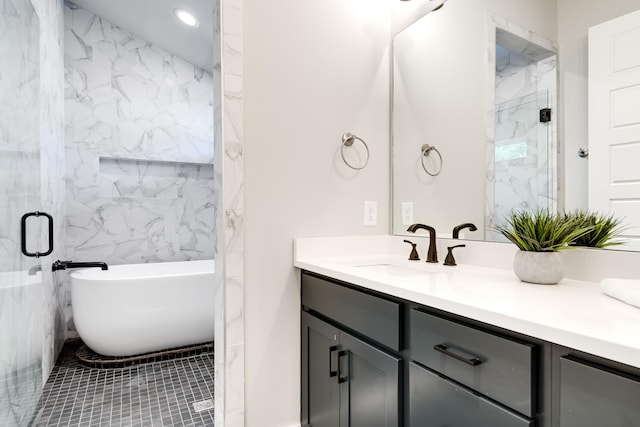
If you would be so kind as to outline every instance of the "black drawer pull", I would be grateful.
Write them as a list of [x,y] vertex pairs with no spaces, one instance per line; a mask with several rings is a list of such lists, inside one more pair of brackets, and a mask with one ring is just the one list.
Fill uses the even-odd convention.
[[339,346],[338,345],[329,347],[329,375],[330,377],[334,377],[338,375],[338,371],[333,369],[333,355],[335,351],[339,350]]
[[451,357],[455,359],[463,362],[471,366],[476,366],[482,363],[481,359],[475,356],[468,357],[455,353],[446,346],[442,344],[438,344],[433,347],[433,349],[439,352]]

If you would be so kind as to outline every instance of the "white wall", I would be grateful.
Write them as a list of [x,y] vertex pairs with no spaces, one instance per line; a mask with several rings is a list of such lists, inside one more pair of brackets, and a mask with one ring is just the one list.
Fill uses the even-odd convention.
[[[388,102],[389,68],[389,0],[322,0],[302,2],[294,0],[245,0],[243,6],[245,189],[245,267],[246,425],[263,427],[297,425],[300,418],[300,319],[299,279],[292,265],[292,239],[297,236],[368,234],[385,234],[389,232]],[[362,137],[369,145],[371,156],[368,167],[355,173],[343,164],[339,154],[341,135],[348,131]],[[378,224],[375,228],[362,226],[364,200],[378,201]]]
[[568,0],[558,0],[558,30],[560,87],[559,109],[560,139],[564,154],[565,185],[564,192],[566,209],[587,208],[588,194],[588,160],[578,157],[578,148],[588,146],[588,100],[587,96],[588,86],[587,76],[588,72],[587,54],[588,46],[588,28],[640,8],[639,0],[609,0],[605,2],[600,1]]

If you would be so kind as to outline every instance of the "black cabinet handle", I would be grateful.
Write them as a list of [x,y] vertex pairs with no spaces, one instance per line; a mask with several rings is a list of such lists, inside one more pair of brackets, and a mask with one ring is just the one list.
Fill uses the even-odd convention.
[[[349,381],[350,360],[350,356],[351,352],[348,350],[343,350],[338,352],[338,383],[340,384]],[[341,372],[341,358],[343,357],[346,356],[347,358],[347,374],[346,376],[342,376],[340,372]]]
[[[44,212],[34,211],[36,212],[29,212],[23,215],[21,219],[21,250],[24,255],[28,257],[33,257],[37,258],[51,254],[53,250],[53,220],[52,216]],[[26,222],[27,218],[32,216],[38,217],[42,216],[46,217],[48,221],[48,247],[47,251],[43,252],[29,252],[26,247],[27,244],[26,239]]]
[[442,344],[438,344],[433,347],[433,349],[439,352],[451,357],[455,359],[463,362],[471,366],[476,366],[482,363],[482,360],[476,356],[466,357],[463,355],[458,354],[454,352],[446,346]]
[[329,375],[330,377],[334,377],[338,375],[338,371],[333,369],[333,355],[335,351],[339,350],[339,346],[338,345],[329,347]]

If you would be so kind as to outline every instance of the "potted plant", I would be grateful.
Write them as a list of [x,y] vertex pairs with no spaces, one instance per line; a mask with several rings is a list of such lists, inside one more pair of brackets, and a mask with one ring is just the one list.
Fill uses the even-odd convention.
[[624,243],[623,240],[614,240],[619,237],[625,229],[622,225],[622,219],[618,218],[613,214],[604,214],[587,211],[579,210],[567,215],[574,217],[576,221],[582,222],[583,226],[591,226],[590,232],[584,234],[569,244],[575,246],[598,248],[603,248]]
[[525,282],[541,284],[556,284],[563,278],[563,268],[559,252],[557,251],[571,247],[570,245],[593,230],[593,226],[585,224],[584,218],[578,216],[553,213],[546,210],[531,211],[515,210],[506,219],[507,225],[498,226],[497,230],[520,249],[516,254],[514,260],[514,271],[518,278]]

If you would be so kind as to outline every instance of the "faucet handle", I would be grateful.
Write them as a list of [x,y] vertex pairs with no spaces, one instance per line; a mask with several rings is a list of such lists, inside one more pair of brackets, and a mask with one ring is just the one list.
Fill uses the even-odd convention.
[[412,249],[410,255],[408,259],[411,260],[420,260],[418,253],[416,248],[417,244],[412,242],[408,240],[402,240],[405,242],[411,245],[412,245]]
[[455,248],[464,247],[467,245],[461,244],[460,245],[450,246],[452,247],[447,247],[448,251],[448,253],[445,259],[444,264],[444,265],[449,266],[453,266],[457,265],[455,259],[453,255],[453,249]]

